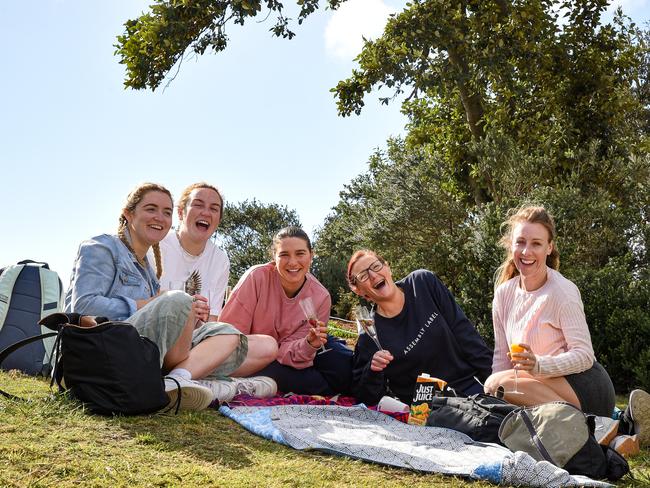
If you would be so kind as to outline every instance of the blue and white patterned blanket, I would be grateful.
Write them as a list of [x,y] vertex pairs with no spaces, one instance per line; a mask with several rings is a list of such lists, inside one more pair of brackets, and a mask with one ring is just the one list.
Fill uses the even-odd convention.
[[495,444],[474,442],[464,434],[448,429],[407,425],[381,413],[362,407],[284,405],[269,407],[221,407],[219,412],[239,423],[248,430],[267,439],[301,450],[312,449],[388,465],[421,471],[464,476],[500,484],[540,487],[583,486],[607,487],[612,485],[580,476],[573,476],[547,462],[538,462],[524,452],[513,453],[506,448]]

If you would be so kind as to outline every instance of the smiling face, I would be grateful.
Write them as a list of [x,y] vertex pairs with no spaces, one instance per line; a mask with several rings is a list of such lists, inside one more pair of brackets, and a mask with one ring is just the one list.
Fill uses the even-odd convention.
[[171,227],[172,221],[172,211],[173,205],[170,197],[166,193],[154,190],[146,193],[132,211],[124,209],[123,214],[127,221],[133,248],[139,256],[144,256],[151,245],[161,241],[167,233]]
[[280,277],[281,284],[287,296],[292,297],[299,291],[305,281],[305,277],[310,267],[313,255],[308,246],[308,244],[305,240],[298,237],[285,237],[274,243],[274,259],[277,271]]
[[200,242],[205,243],[215,231],[220,222],[222,203],[221,198],[217,192],[210,188],[195,188],[190,194],[185,207],[178,210],[181,223],[179,231],[182,237],[187,238],[196,243]]
[[389,301],[393,299],[397,289],[392,278],[392,273],[387,263],[384,263],[382,268],[375,272],[370,267],[379,259],[376,255],[368,253],[360,257],[352,266],[350,270],[350,276],[355,277],[363,272],[367,272],[368,279],[364,281],[356,280],[351,285],[351,289],[358,295],[368,300],[378,303]]
[[545,283],[547,275],[546,257],[550,255],[553,249],[553,244],[550,240],[550,236],[548,231],[542,224],[525,221],[516,224],[513,229],[511,250],[516,268],[519,271],[524,289],[531,291],[538,289]]

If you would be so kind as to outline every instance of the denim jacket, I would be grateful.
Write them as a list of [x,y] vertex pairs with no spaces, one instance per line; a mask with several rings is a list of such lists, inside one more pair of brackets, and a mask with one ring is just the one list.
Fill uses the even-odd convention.
[[160,286],[153,269],[146,258],[144,267],[139,264],[133,255],[117,236],[104,234],[81,243],[71,276],[70,285],[65,298],[65,311],[86,315],[105,316],[112,320],[125,320],[137,311],[136,300],[150,298],[158,293]]

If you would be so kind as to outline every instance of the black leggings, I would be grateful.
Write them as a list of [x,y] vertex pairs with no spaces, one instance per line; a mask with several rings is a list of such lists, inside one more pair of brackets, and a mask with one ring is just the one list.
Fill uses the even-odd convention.
[[615,393],[613,384],[607,372],[598,362],[594,362],[591,368],[580,373],[572,374],[565,376],[580,402],[582,411],[586,413],[601,416],[608,417],[612,416],[615,404]]

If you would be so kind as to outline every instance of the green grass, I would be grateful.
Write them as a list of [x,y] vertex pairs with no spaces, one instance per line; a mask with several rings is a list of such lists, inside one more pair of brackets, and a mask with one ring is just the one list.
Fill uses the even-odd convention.
[[[308,487],[315,486],[420,487],[443,486],[481,488],[493,485],[456,478],[422,474],[311,452],[300,452],[254,436],[232,421],[212,410],[195,413],[183,412],[177,416],[169,415],[106,418],[87,414],[80,405],[58,394],[51,394],[47,381],[14,373],[0,372],[0,387],[29,399],[25,402],[0,400],[0,487],[102,487],[109,486],[138,487],[213,486]],[[646,450],[631,461],[636,480],[627,477],[619,486],[650,486],[650,451]]]

